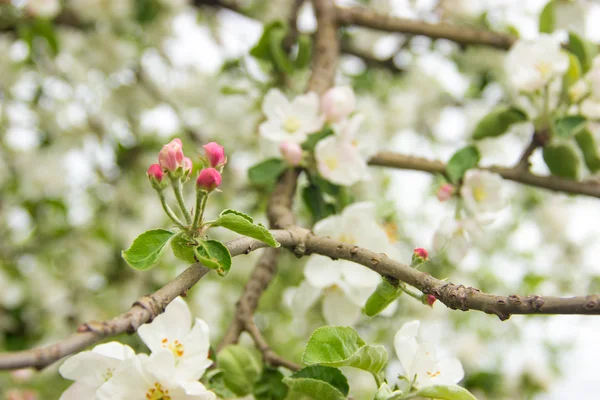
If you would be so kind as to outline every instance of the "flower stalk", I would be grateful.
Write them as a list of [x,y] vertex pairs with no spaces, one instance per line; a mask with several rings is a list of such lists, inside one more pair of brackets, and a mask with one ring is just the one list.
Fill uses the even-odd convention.
[[178,205],[181,210],[188,225],[192,225],[192,218],[190,214],[187,210],[183,196],[181,182],[180,178],[176,178],[169,172],[169,177],[172,183],[173,189]]

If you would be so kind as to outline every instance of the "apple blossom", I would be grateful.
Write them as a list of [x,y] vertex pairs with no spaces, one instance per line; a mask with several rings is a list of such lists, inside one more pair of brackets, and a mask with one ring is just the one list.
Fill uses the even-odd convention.
[[222,178],[220,173],[216,169],[212,168],[206,168],[201,171],[196,181],[196,185],[198,189],[204,190],[210,192],[217,188],[221,184]]
[[125,360],[132,358],[135,354],[133,349],[118,342],[110,342],[96,346],[90,351],[84,351],[69,358],[63,363],[59,369],[60,374],[65,378],[76,381],[61,395],[60,400],[76,400],[86,398],[94,398],[95,391],[112,377],[115,370]]
[[281,153],[283,158],[288,164],[292,166],[296,166],[300,165],[303,155],[302,147],[298,144],[293,142],[282,142],[279,147]]
[[483,170],[471,169],[466,172],[460,192],[464,203],[465,209],[477,220],[481,222],[490,222],[495,218],[496,214],[504,208],[507,204],[507,200],[503,190],[503,178],[498,174]]
[[227,161],[224,150],[222,146],[215,142],[210,142],[210,143],[203,145],[205,152],[206,159],[209,163],[211,167],[215,168],[219,167],[224,166]]
[[567,55],[561,49],[560,42],[555,38],[545,34],[541,34],[534,40],[519,40],[512,46],[505,58],[505,70],[508,81],[514,89],[520,92],[533,92],[541,89],[556,77],[562,76],[567,70],[569,65],[569,60]]
[[[319,255],[312,255],[306,265],[304,271],[306,281],[310,286],[323,294],[323,314],[326,321],[331,324],[350,325],[355,323],[365,302],[381,281],[381,277],[377,273],[346,260],[335,260]],[[390,251],[390,244],[385,230],[376,223],[375,204],[367,202],[359,202],[346,207],[341,214],[328,217],[320,221],[314,226],[313,230],[317,235],[326,236],[345,243],[358,245],[375,251],[386,252]],[[305,288],[297,293],[303,293],[303,299],[312,298],[314,302],[319,296],[315,293],[311,294],[310,288]]]
[[309,134],[317,132],[322,128],[324,121],[323,117],[319,111],[319,98],[316,93],[312,92],[295,97],[291,102],[286,98],[280,90],[271,88],[264,98],[262,108],[263,112],[267,119],[259,127],[260,135],[266,139],[277,143],[286,142],[303,143]]
[[354,110],[356,106],[356,99],[352,88],[347,86],[340,86],[331,88],[324,93],[321,98],[321,110],[328,122],[339,122],[350,115]]
[[432,245],[433,251],[438,254],[443,252],[451,263],[457,264],[465,257],[470,247],[471,242],[468,231],[474,228],[474,221],[466,219],[461,221],[450,217],[443,221],[434,234]]
[[159,164],[163,170],[171,172],[175,172],[178,168],[182,168],[184,165],[184,156],[182,148],[182,143],[180,139],[176,138],[167,144],[163,146],[158,156]]
[[46,18],[50,19],[56,17],[60,13],[61,9],[61,5],[59,0],[26,0],[25,5],[27,12],[36,17]]
[[420,324],[419,320],[415,320],[404,324],[396,334],[394,338],[394,345],[397,356],[404,370],[403,376],[410,382],[414,381],[414,387],[419,388],[434,385],[454,385],[463,379],[464,375],[464,371],[461,363],[457,358],[446,359],[439,361],[436,356],[435,348],[431,345],[426,343],[420,343],[417,340]]
[[209,332],[207,324],[200,319],[196,319],[192,328],[192,316],[186,302],[178,297],[167,306],[164,313],[156,317],[150,324],[142,325],[138,330],[139,336],[153,353],[168,350],[174,357],[174,374],[180,381],[193,381],[198,380],[213,362],[208,358],[209,348]]
[[334,136],[330,136],[318,142],[315,148],[315,156],[317,163],[317,168],[321,176],[327,180],[333,183],[344,186],[350,186],[364,179],[368,176],[368,169],[366,161],[361,156],[357,148],[347,141],[342,137]]

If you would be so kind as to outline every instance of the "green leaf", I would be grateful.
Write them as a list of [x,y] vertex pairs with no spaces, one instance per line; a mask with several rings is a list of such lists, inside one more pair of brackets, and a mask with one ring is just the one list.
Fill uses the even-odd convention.
[[308,135],[307,139],[301,145],[302,149],[306,150],[311,152],[315,150],[316,144],[321,140],[329,136],[334,134],[333,129],[327,127],[322,130],[318,132]]
[[255,382],[257,382],[261,372],[261,365],[253,353],[244,347],[239,345],[230,345],[221,350],[217,355],[217,365],[223,372],[223,379],[226,387],[239,396],[244,396],[252,393]]
[[591,66],[592,62],[596,52],[593,47],[593,44],[588,42],[575,33],[569,31],[567,49],[572,53],[578,58],[582,68],[583,73],[587,72]]
[[270,30],[269,39],[269,49],[271,54],[271,58],[276,70],[280,72],[289,74],[293,72],[294,67],[290,60],[286,51],[283,46],[283,42],[287,34],[287,29],[280,28]]
[[384,346],[379,345],[375,346],[367,345],[352,327],[332,326],[325,326],[315,330],[309,339],[302,358],[302,362],[307,365],[322,365],[336,367],[349,366],[361,369],[377,375],[387,363],[388,355]]
[[468,390],[456,385],[434,385],[432,386],[428,386],[421,389],[415,394],[418,397],[432,398],[442,400],[478,400]]
[[458,183],[468,169],[476,167],[480,159],[480,154],[477,148],[471,145],[469,145],[459,150],[452,156],[447,165],[446,172],[450,181],[454,184]]
[[206,267],[217,270],[219,275],[224,276],[228,273],[231,267],[232,259],[231,255],[227,247],[222,243],[216,240],[202,240],[194,250],[194,253],[197,259]]
[[284,29],[287,33],[287,25],[280,21],[274,21],[270,23],[265,25],[263,29],[263,33],[260,38],[256,45],[250,50],[250,55],[257,58],[267,61],[271,61],[270,40],[271,31],[280,29]]
[[162,229],[157,229],[144,232],[136,238],[129,249],[122,251],[122,257],[132,268],[140,270],[146,270],[151,268],[156,265],[162,256],[166,246],[175,233]]
[[311,59],[312,51],[312,38],[308,35],[302,34],[298,36],[298,50],[294,62],[296,68],[301,69],[307,67]]
[[323,399],[332,400],[344,400],[349,392],[349,386],[346,377],[336,368],[324,366],[309,366],[297,372],[291,376],[283,379],[283,381],[290,389],[290,394],[286,399],[310,399],[319,400]]
[[136,20],[142,24],[148,23],[154,21],[158,15],[162,8],[160,2],[156,0],[134,0],[134,11]]
[[272,158],[266,160],[251,167],[248,171],[248,177],[251,183],[262,186],[274,184],[282,173],[286,170],[287,166],[283,160],[276,158]]
[[307,207],[313,217],[313,222],[316,222],[330,215],[335,213],[335,207],[331,204],[327,203],[324,198],[320,188],[316,185],[312,184],[303,189],[301,194],[303,202]]
[[555,21],[555,1],[551,0],[546,5],[541,12],[539,18],[539,33],[551,33],[554,31]]
[[567,92],[570,87],[580,79],[582,75],[582,68],[581,63],[577,57],[572,53],[568,51],[565,51],[569,58],[569,66],[563,78],[563,91]]
[[527,121],[527,115],[522,111],[514,107],[504,106],[499,106],[494,109],[479,121],[474,130],[472,137],[476,140],[482,139],[488,137],[496,137],[506,133],[512,124]]
[[240,234],[246,236],[262,241],[272,247],[279,247],[280,245],[274,238],[267,228],[260,224],[254,224],[250,217],[242,213],[232,210],[225,210],[220,215],[218,219],[210,223],[211,226],[220,226]]
[[260,378],[256,383],[253,390],[253,395],[255,400],[283,400],[287,396],[288,388],[283,382],[284,376],[278,369],[265,368]]
[[370,317],[377,315],[393,302],[401,296],[403,292],[401,289],[394,285],[384,278],[373,293],[367,300],[365,304],[364,311],[365,314]]
[[543,158],[552,175],[574,180],[578,179],[579,173],[579,168],[580,164],[578,155],[575,150],[570,144],[564,143],[558,143],[554,144],[550,144],[543,148]]
[[177,258],[190,264],[196,262],[194,255],[194,248],[198,245],[182,233],[176,234],[170,242],[172,250],[174,254]]
[[587,167],[591,172],[595,172],[600,170],[600,155],[598,149],[598,144],[595,139],[591,132],[587,129],[583,129],[575,135],[575,139],[584,156],[584,161]]
[[578,115],[573,115],[560,118],[553,119],[551,125],[553,133],[558,137],[567,139],[571,137],[583,129],[586,125],[587,121],[585,117]]

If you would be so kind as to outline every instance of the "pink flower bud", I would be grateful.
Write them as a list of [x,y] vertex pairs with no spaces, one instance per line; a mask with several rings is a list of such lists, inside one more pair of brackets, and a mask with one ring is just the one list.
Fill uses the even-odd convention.
[[289,165],[293,166],[297,166],[301,164],[303,154],[301,146],[299,144],[292,142],[282,142],[279,148],[283,158]]
[[345,86],[334,87],[325,92],[322,96],[321,101],[321,110],[328,122],[338,122],[347,117],[354,111],[356,100],[352,88]]
[[168,182],[164,178],[164,173],[159,164],[152,164],[147,171],[147,175],[154,189],[160,190],[167,186]]
[[196,185],[198,189],[208,191],[206,192],[211,192],[221,184],[222,178],[220,173],[216,169],[212,168],[208,168],[202,170],[197,178]]
[[182,143],[180,139],[176,138],[169,143],[164,145],[158,156],[159,164],[163,170],[171,172],[175,172],[178,168],[183,167],[183,162],[184,156],[182,148]]
[[189,175],[192,172],[193,166],[192,160],[188,157],[184,157],[183,162],[183,172],[185,176]]
[[416,267],[421,264],[427,261],[428,261],[428,251],[423,248],[415,248],[412,256],[411,267]]
[[227,159],[224,152],[224,148],[216,142],[211,142],[203,146],[205,152],[206,158],[209,163],[211,167],[217,167],[224,166],[227,161]]
[[414,254],[426,260],[428,259],[428,253],[426,249],[422,248],[415,248],[414,250]]
[[435,296],[430,294],[428,294],[424,296],[425,303],[431,307],[433,307],[433,305],[435,302],[437,300]]
[[445,184],[441,185],[436,194],[437,197],[440,202],[442,202],[446,201],[450,199],[454,193],[455,189],[453,185],[449,184]]
[[17,382],[22,383],[29,381],[33,376],[36,372],[31,368],[21,368],[23,369],[18,369],[11,372],[10,374],[13,379]]

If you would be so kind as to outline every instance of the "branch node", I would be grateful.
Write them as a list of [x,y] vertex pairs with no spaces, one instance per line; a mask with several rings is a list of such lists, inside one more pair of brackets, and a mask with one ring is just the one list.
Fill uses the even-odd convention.
[[534,310],[539,311],[543,306],[545,301],[544,300],[543,296],[537,295],[535,295],[531,300],[531,304]]
[[164,306],[157,300],[152,296],[144,296],[140,298],[133,303],[133,307],[138,306],[147,311],[150,315],[147,322],[148,323],[152,322],[155,317],[163,312],[164,312]]

